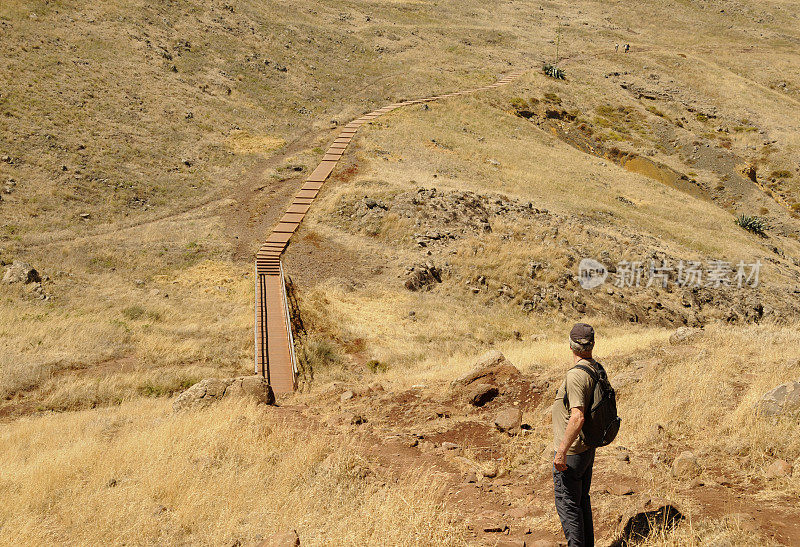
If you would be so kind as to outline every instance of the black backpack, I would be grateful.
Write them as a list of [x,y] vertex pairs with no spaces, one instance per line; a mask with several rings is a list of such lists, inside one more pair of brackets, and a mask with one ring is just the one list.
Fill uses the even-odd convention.
[[[581,433],[584,444],[593,447],[601,447],[610,444],[616,437],[620,429],[621,419],[617,413],[616,397],[615,392],[609,381],[605,370],[600,366],[598,371],[594,367],[578,364],[574,368],[580,369],[588,373],[594,383],[588,411],[585,414],[585,420]],[[564,403],[568,407],[568,398],[565,388]]]

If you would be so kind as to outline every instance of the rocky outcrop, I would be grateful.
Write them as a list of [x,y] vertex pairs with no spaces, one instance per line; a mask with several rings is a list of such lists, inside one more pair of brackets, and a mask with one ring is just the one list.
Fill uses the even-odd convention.
[[259,403],[268,404],[273,404],[275,400],[271,387],[262,376],[246,376],[226,379],[212,378],[205,379],[195,384],[180,394],[172,405],[175,412],[191,408],[207,406],[225,398],[248,397]]
[[767,392],[757,404],[756,407],[759,413],[766,416],[774,416],[785,413],[800,412],[800,381],[792,381],[780,385]]
[[27,263],[22,261],[14,260],[12,265],[6,268],[5,273],[2,279],[2,283],[21,283],[25,284],[32,283],[37,283],[41,281],[41,277],[37,270]]
[[405,288],[411,291],[429,290],[438,283],[442,283],[442,273],[441,269],[430,263],[418,264],[408,268],[406,280],[404,284]]
[[452,381],[451,387],[465,386],[480,380],[483,382],[491,381],[496,382],[520,377],[520,371],[512,364],[507,360],[503,353],[498,350],[490,350],[480,358],[473,369]]

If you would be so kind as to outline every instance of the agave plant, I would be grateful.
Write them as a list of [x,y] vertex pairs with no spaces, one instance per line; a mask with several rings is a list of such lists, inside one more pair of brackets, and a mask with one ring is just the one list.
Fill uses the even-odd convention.
[[767,224],[764,218],[756,216],[751,216],[742,214],[736,217],[735,224],[752,233],[763,236],[766,235]]
[[565,80],[565,72],[561,69],[549,63],[545,63],[543,66],[543,72],[547,75],[551,77],[556,79],[560,79]]

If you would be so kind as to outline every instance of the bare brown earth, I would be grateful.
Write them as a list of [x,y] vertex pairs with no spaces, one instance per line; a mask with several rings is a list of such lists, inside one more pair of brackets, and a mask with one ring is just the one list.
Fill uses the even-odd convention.
[[[397,391],[385,391],[382,384],[334,384],[322,393],[286,397],[275,410],[277,418],[289,428],[299,428],[329,437],[332,443],[341,438],[355,439],[377,481],[390,481],[409,476],[433,476],[446,482],[445,505],[464,519],[472,545],[495,545],[501,542],[563,541],[552,508],[551,446],[539,441],[542,426],[537,426],[534,418],[549,412],[551,388],[545,378],[524,375],[509,379],[488,378],[500,388],[500,395],[479,409],[464,402],[464,390],[438,383]],[[709,469],[703,480],[679,480],[676,490],[665,498],[663,486],[653,479],[653,469],[667,464],[654,462],[660,450],[637,450],[613,445],[598,451],[593,479],[592,496],[598,541],[602,546],[613,541],[631,510],[654,498],[673,502],[694,522],[743,515],[748,519],[743,525],[750,537],[792,546],[800,540],[800,511],[791,495],[765,504],[758,497],[758,488],[740,482],[721,470]],[[511,435],[499,432],[492,424],[494,417],[505,408],[519,408],[534,427]],[[616,456],[628,453],[629,461],[621,462]]]

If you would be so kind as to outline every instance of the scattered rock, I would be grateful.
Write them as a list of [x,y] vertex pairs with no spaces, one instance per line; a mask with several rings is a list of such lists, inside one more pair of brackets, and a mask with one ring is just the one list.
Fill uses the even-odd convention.
[[698,478],[695,478],[689,483],[688,488],[691,489],[695,489],[701,487],[705,485],[705,483],[702,479]]
[[446,442],[442,442],[441,446],[446,450],[455,450],[459,448],[459,445],[456,443],[445,441]]
[[624,483],[616,483],[607,489],[608,493],[617,496],[623,496],[635,494],[635,490],[632,485]]
[[792,381],[780,385],[767,392],[762,398],[757,405],[757,411],[762,414],[768,416],[772,416],[784,413],[789,413],[800,410],[800,381]]
[[672,468],[672,475],[678,478],[693,478],[697,476],[702,472],[702,468],[699,463],[695,455],[689,451],[684,451],[674,460]]
[[510,408],[502,411],[495,417],[494,425],[499,431],[514,434],[519,430],[522,422],[522,412],[517,408]]
[[350,421],[351,425],[361,425],[367,422],[368,420],[364,416],[360,414],[357,414],[352,417]]
[[516,519],[523,519],[532,516],[533,510],[529,507],[516,507],[518,508],[513,508],[506,512],[506,516]]
[[430,441],[425,440],[419,443],[419,449],[423,452],[427,453],[432,452],[435,448],[435,444]]
[[497,463],[493,461],[490,461],[483,464],[479,471],[482,476],[488,478],[493,478],[497,476],[499,471]]
[[479,520],[474,523],[474,528],[481,530],[487,533],[501,533],[508,529],[507,523],[500,522],[496,522],[488,520]]
[[37,270],[27,263],[22,261],[14,260],[11,266],[7,267],[2,282],[5,283],[22,283],[24,284],[41,282],[41,277]]
[[470,404],[479,408],[496,397],[500,393],[497,387],[490,384],[479,383],[471,386],[466,393],[466,401]]
[[351,390],[347,390],[341,394],[340,399],[341,402],[345,402],[350,400],[354,398],[354,392]]
[[283,532],[274,534],[258,544],[258,547],[300,547],[300,538],[295,530]]
[[179,411],[193,407],[205,407],[223,398],[248,397],[255,399],[258,403],[273,404],[275,399],[271,388],[261,376],[247,376],[226,379],[210,378],[200,381],[181,393],[173,403],[173,411]]
[[430,290],[436,284],[442,282],[441,273],[441,269],[430,263],[419,265],[415,265],[410,268],[404,285],[406,289],[411,291]]
[[792,475],[793,469],[792,465],[786,461],[781,459],[778,459],[768,466],[765,470],[765,476],[769,479],[788,477]]
[[615,459],[621,462],[630,462],[630,454],[627,450],[623,450],[618,452],[615,454]]
[[679,344],[690,340],[699,336],[702,332],[700,328],[684,327],[686,326],[678,328],[669,338],[669,343],[673,345]]

